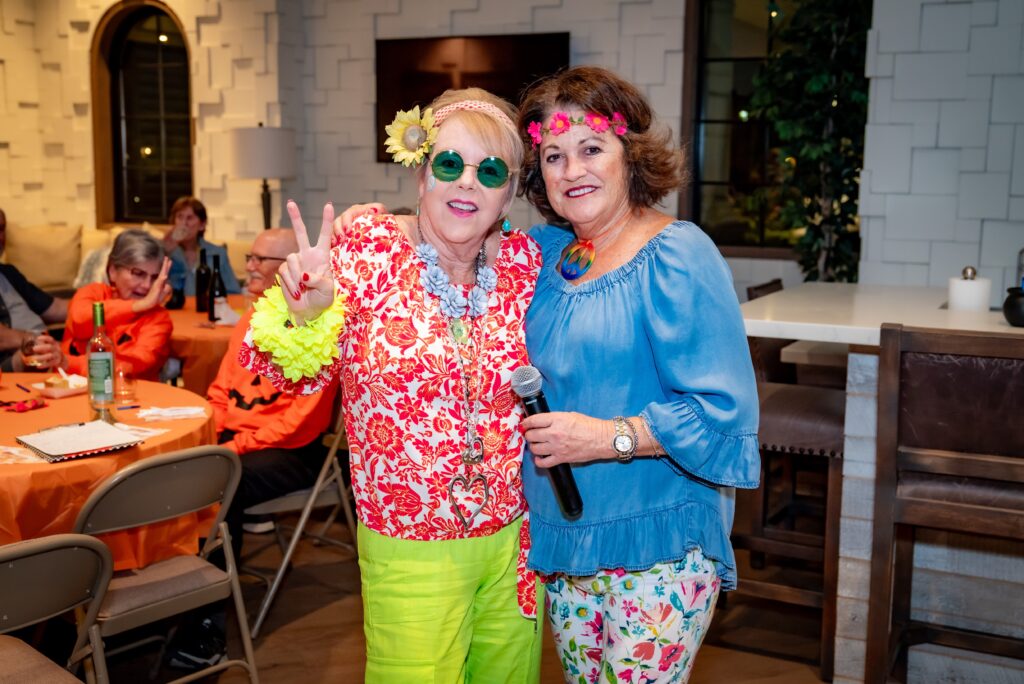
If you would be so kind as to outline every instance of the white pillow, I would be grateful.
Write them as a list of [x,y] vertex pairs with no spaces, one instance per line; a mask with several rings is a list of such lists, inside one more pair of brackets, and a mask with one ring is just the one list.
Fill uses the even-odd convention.
[[73,285],[75,289],[91,283],[98,282],[109,284],[107,279],[106,266],[111,247],[107,246],[94,249],[87,253],[83,258]]

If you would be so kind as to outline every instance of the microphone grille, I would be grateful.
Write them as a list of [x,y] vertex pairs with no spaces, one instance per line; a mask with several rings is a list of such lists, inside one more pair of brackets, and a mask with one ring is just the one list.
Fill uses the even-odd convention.
[[512,388],[516,395],[522,398],[528,398],[536,395],[540,392],[542,384],[542,378],[540,372],[533,365],[526,365],[518,368],[513,371],[511,379]]

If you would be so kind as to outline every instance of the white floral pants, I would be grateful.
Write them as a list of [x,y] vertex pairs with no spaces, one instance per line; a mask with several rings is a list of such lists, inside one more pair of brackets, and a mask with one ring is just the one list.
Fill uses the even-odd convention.
[[545,576],[546,589],[545,608],[561,661],[565,682],[576,684],[619,683],[647,684],[688,681],[698,649],[711,622],[720,586],[714,564],[695,548],[683,560],[656,565],[645,571],[606,570],[584,578],[557,574]]

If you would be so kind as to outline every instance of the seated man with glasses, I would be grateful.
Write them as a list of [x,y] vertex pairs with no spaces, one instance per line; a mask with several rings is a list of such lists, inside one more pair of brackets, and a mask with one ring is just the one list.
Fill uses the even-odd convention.
[[[242,478],[226,518],[236,559],[241,557],[244,510],[251,506],[313,485],[326,454],[318,438],[329,426],[338,384],[321,393],[302,396],[280,392],[267,379],[249,372],[238,363],[238,354],[253,312],[251,307],[235,326],[227,351],[215,379],[207,391],[207,397],[213,409],[218,442],[239,455],[243,468]],[[226,656],[221,612],[193,616],[198,625],[190,629],[179,630],[180,639],[168,650],[170,665],[183,669],[196,670],[218,662]],[[277,269],[287,255],[298,250],[292,229],[272,228],[260,233],[246,257],[246,292],[254,301],[275,283]]]

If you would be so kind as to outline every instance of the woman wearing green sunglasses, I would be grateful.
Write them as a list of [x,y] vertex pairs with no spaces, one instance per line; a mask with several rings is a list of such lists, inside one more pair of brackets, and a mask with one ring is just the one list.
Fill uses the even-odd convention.
[[250,341],[241,354],[244,364],[289,391],[315,392],[337,377],[342,381],[353,485],[359,516],[358,541],[367,646],[367,682],[536,682],[539,678],[541,632],[536,617],[536,580],[525,564],[528,541],[522,483],[522,411],[510,388],[511,371],[527,362],[523,322],[540,267],[539,248],[525,233],[508,230],[507,216],[525,150],[514,125],[515,109],[479,88],[446,92],[426,110],[400,113],[389,129],[388,149],[403,165],[416,167],[419,212],[415,216],[365,215],[329,250],[333,207],[325,206],[319,242],[311,247],[297,205],[287,205],[300,247],[280,268],[282,287],[253,318]]

